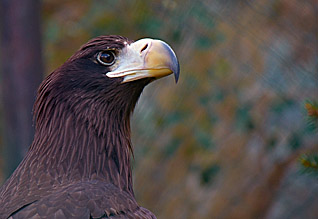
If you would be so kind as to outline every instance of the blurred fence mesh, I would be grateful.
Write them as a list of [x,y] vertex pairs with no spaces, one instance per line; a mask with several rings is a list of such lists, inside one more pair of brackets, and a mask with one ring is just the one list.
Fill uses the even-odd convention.
[[62,1],[44,0],[43,5],[45,56],[48,73],[63,62],[82,44],[92,37],[103,34],[121,34],[133,39],[144,37],[162,38],[175,48],[181,67],[180,82],[175,86],[171,77],[155,82],[145,89],[134,115],[132,129],[135,152],[134,167],[134,185],[138,202],[154,212],[158,218],[318,218],[318,178],[301,173],[297,159],[301,153],[318,153],[318,133],[308,125],[304,104],[306,100],[318,100],[318,0],[259,0],[153,1]]

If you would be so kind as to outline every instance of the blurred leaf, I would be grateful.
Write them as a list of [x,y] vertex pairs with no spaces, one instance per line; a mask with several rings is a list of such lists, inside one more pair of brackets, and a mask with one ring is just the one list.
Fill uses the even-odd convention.
[[307,101],[306,100],[305,107],[307,111],[308,119],[307,117],[308,123],[308,130],[312,132],[317,132],[318,130],[318,104],[317,102]]
[[196,138],[196,139],[200,146],[207,150],[211,150],[214,146],[213,140],[212,136],[208,133],[202,130],[202,129],[199,129],[195,130],[194,134]]
[[216,164],[214,164],[202,170],[201,175],[201,182],[204,186],[205,185],[211,184],[214,179],[219,172],[220,170],[220,166]]
[[301,136],[298,133],[294,132],[296,133],[292,133],[288,140],[288,143],[292,150],[296,150],[302,146],[302,140]]
[[274,112],[280,114],[287,108],[291,107],[294,103],[295,102],[291,99],[283,98],[285,99],[279,99],[272,104],[271,109]]
[[249,131],[254,129],[255,127],[253,120],[250,114],[250,108],[251,108],[248,104],[237,109],[236,114],[236,124],[239,129],[245,131]]
[[169,144],[170,145],[166,145],[164,149],[164,153],[166,158],[168,159],[174,156],[176,152],[181,144],[182,140],[178,138],[174,138]]
[[302,167],[301,169],[302,173],[309,174],[311,175],[318,176],[318,155],[314,154],[310,155],[306,154],[304,154],[300,156],[299,161],[301,163]]

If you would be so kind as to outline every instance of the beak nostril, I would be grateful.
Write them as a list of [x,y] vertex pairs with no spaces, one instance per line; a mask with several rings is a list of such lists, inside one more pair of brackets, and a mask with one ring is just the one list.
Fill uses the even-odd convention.
[[140,52],[142,53],[143,51],[147,49],[148,45],[148,44],[149,43],[145,44],[143,48],[142,48]]

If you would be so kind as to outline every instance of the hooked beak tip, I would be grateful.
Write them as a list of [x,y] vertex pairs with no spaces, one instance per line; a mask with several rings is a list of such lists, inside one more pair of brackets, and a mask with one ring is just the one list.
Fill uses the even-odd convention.
[[178,60],[177,61],[175,68],[173,68],[173,71],[175,79],[175,83],[177,83],[179,79],[180,70],[180,66]]

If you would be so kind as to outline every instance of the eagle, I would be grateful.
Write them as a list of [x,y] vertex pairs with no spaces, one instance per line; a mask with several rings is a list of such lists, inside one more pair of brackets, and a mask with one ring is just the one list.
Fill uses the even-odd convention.
[[177,83],[180,69],[177,57],[169,45],[163,41],[147,38],[133,41],[119,35],[108,35],[94,38],[85,44],[62,65],[46,77],[39,87],[34,107],[35,134],[34,139],[25,157],[11,176],[0,189],[0,219],[44,218],[156,218],[152,212],[138,205],[134,195],[132,180],[132,170],[130,161],[133,151],[130,134],[130,117],[145,86],[157,79],[173,74]]

